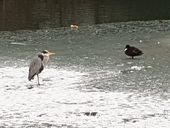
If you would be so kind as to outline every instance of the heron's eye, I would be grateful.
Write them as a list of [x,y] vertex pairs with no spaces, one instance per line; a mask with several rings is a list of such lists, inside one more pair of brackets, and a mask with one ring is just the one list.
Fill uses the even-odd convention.
[[41,52],[44,54],[47,54],[48,52],[49,51],[45,50]]

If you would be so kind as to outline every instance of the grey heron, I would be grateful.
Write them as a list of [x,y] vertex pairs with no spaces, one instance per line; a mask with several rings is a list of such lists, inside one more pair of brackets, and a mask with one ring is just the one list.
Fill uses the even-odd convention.
[[124,50],[124,51],[127,56],[131,56],[133,60],[134,56],[139,56],[143,54],[143,52],[137,48],[129,45],[126,45],[125,49]]
[[48,51],[49,50],[45,50],[41,52],[36,55],[31,62],[29,68],[28,80],[30,81],[35,78],[33,77],[36,75],[37,75],[38,85],[40,85],[39,79],[39,75],[42,71],[46,65],[48,61],[50,56],[56,54]]

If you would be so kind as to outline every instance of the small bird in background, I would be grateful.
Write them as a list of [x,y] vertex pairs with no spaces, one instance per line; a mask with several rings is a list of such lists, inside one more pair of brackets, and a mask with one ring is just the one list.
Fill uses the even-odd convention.
[[48,51],[49,50],[45,50],[41,52],[36,55],[31,62],[29,68],[28,80],[30,81],[35,78],[34,77],[36,74],[37,76],[38,85],[40,85],[39,78],[39,74],[42,72],[48,61],[50,56],[56,54]]
[[78,30],[79,26],[77,24],[74,24],[70,25],[71,30]]
[[132,57],[133,60],[135,56],[139,56],[143,54],[143,52],[137,48],[129,45],[126,45],[125,49],[124,50],[125,54],[128,56]]

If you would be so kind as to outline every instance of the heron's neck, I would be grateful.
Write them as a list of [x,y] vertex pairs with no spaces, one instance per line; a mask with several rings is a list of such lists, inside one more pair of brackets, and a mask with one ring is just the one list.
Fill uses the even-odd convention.
[[46,66],[49,59],[49,56],[44,56],[43,61],[42,61],[44,65],[45,66]]
[[44,57],[41,53],[40,55],[37,56],[43,61]]

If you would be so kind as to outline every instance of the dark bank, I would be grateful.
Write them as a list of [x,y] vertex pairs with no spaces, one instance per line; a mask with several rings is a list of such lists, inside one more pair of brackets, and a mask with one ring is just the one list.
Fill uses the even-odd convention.
[[128,0],[0,0],[0,30],[8,30],[31,29],[39,29],[43,28],[62,27],[66,27],[72,25],[70,24],[88,25],[104,23],[119,22],[138,20],[164,20],[170,18],[170,1],[168,0]]

